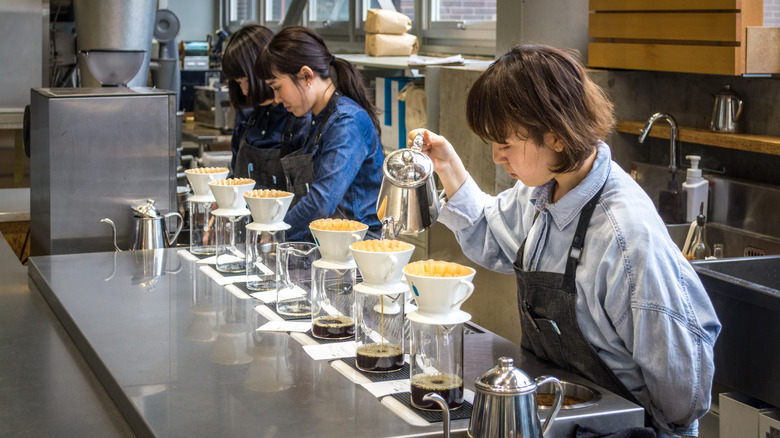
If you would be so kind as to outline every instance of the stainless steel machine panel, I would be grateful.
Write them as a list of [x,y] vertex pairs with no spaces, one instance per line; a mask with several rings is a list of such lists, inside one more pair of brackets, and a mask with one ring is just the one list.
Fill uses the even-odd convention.
[[117,241],[120,248],[127,248],[132,225],[132,205],[144,203],[146,199],[154,199],[159,210],[164,212],[176,209],[175,146],[176,94],[170,91],[145,88],[67,88],[55,89],[37,88],[31,90],[31,254],[37,255],[108,251],[113,250],[111,229],[98,221],[106,216],[116,223],[118,233]]

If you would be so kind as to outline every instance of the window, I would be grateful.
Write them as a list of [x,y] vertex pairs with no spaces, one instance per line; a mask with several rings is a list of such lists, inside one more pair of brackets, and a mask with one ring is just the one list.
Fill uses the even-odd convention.
[[[492,56],[495,49],[496,17],[496,0],[392,0],[397,10],[411,18],[413,25],[411,32],[418,36],[422,53],[460,53]],[[286,14],[303,11],[303,25],[310,27],[325,37],[329,42],[329,46],[338,41],[343,49],[358,51],[362,45],[363,25],[368,9],[380,7],[379,0],[255,0],[260,4],[259,8],[263,13],[260,21],[267,26],[278,31],[280,22],[285,19]]]
[[[397,10],[407,16],[414,20],[415,14],[415,4],[414,0],[394,0],[393,2]],[[378,0],[364,0],[364,5],[363,21],[365,21],[366,15],[365,11],[369,9],[376,9],[380,8]]]
[[432,8],[432,21],[453,21],[457,22],[492,21],[496,21],[496,0],[436,0],[431,2]]
[[265,20],[275,22],[277,23],[282,21],[289,8],[290,0],[267,0],[265,4],[266,5],[265,16]]
[[448,46],[456,46],[455,48],[468,53],[491,54],[495,46],[496,0],[427,0],[426,10],[428,15],[428,19],[424,26],[423,32],[425,48],[437,51],[451,51]]

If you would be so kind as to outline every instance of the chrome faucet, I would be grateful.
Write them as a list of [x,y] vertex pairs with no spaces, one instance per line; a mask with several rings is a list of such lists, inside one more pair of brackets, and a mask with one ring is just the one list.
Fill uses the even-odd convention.
[[676,163],[676,152],[677,126],[677,122],[671,115],[664,113],[654,113],[647,121],[644,127],[640,132],[640,135],[638,141],[643,144],[654,123],[659,119],[665,120],[671,125],[670,134],[670,163],[668,167],[671,175],[670,188],[671,190],[673,184],[677,190],[676,175],[678,169]]

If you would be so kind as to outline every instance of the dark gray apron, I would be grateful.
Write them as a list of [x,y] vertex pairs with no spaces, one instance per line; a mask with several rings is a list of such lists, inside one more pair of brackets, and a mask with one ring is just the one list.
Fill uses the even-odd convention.
[[[257,115],[258,111],[255,111],[247,122],[246,127],[242,135],[236,157],[235,167],[233,171],[235,177],[246,177],[254,179],[258,188],[262,188],[282,190],[287,190],[287,184],[284,176],[284,172],[279,158],[285,142],[289,145],[295,120],[295,116],[291,113],[286,118],[281,141],[281,148],[269,147],[258,148],[246,142],[247,134],[251,128],[255,127],[258,119]],[[270,110],[265,109],[265,117],[269,117]]]
[[[324,110],[325,114],[320,124],[315,138],[313,150],[309,153],[303,153],[303,147],[293,151],[291,141],[293,136],[292,129],[296,118],[291,112],[288,116],[283,131],[280,148],[256,148],[246,142],[246,137],[250,127],[255,125],[257,111],[252,115],[242,136],[236,158],[236,165],[233,173],[237,177],[247,176],[255,180],[258,187],[289,191],[294,194],[291,206],[296,204],[308,191],[315,178],[313,163],[313,156],[317,150],[323,127],[335,109],[340,93],[334,92]],[[307,145],[308,137],[302,144]],[[252,171],[249,173],[250,163]]]
[[526,271],[522,268],[525,240],[521,244],[514,267],[516,273],[522,332],[522,347],[534,353],[537,357],[554,363],[557,367],[581,376],[641,406],[632,394],[598,355],[596,351],[583,335],[578,325],[576,313],[576,292],[575,273],[582,251],[585,235],[593,212],[603,190],[603,186],[582,210],[569,253],[565,273]]
[[[323,111],[325,112],[323,118],[318,127],[314,141],[312,151],[308,153],[303,152],[304,148],[308,143],[308,135],[303,143],[304,147],[291,152],[290,141],[292,134],[284,134],[280,161],[283,169],[288,191],[294,193],[295,197],[293,203],[298,201],[309,192],[310,185],[314,182],[315,176],[313,164],[313,158],[319,148],[319,143],[324,126],[334,111],[341,94],[337,91],[332,95]],[[345,218],[338,206],[335,213],[331,217]]]

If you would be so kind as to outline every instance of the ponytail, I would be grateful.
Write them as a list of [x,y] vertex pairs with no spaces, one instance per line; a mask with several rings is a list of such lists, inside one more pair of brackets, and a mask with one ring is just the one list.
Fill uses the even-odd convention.
[[376,107],[368,96],[362,76],[355,66],[346,60],[334,57],[335,61],[332,64],[335,75],[334,83],[337,90],[357,103],[368,113],[379,135],[381,136],[381,125],[380,125]]
[[281,30],[271,41],[262,52],[255,65],[256,74],[265,81],[271,79],[277,74],[285,74],[294,78],[303,66],[307,66],[323,79],[330,78],[337,90],[357,103],[368,113],[377,131],[381,135],[381,129],[376,108],[368,96],[362,76],[355,66],[345,60],[334,57],[328,49],[322,37],[312,30],[302,26],[290,26]]

